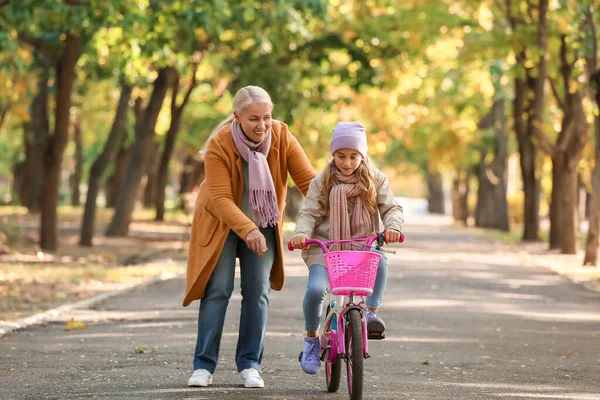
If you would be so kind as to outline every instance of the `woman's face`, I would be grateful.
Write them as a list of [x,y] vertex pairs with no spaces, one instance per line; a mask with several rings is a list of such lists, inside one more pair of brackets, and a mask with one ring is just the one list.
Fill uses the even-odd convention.
[[241,112],[239,114],[234,112],[234,116],[248,138],[255,143],[261,143],[265,138],[267,133],[272,125],[271,112],[272,114],[272,107],[270,104],[262,103],[252,103]]
[[339,171],[341,171],[344,176],[349,176],[353,174],[359,166],[362,160],[362,155],[355,150],[351,149],[339,149],[334,154],[334,159],[335,165]]

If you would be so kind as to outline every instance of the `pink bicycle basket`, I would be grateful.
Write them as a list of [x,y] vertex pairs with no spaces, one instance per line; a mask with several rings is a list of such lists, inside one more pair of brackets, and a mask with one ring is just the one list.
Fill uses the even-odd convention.
[[355,295],[362,296],[366,296],[372,293],[379,263],[382,255],[374,252],[366,251],[335,251],[324,254],[327,266],[328,274],[330,282],[331,293],[335,295],[349,295],[353,291]]

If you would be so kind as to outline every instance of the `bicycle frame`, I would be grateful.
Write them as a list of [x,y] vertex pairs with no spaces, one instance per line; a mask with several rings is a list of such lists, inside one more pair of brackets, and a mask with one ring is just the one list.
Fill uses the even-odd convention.
[[[336,323],[335,342],[332,342],[329,362],[335,362],[338,355],[346,357],[345,340],[345,327],[344,323],[347,313],[352,309],[358,309],[361,315],[363,339],[363,348],[364,358],[368,358],[368,337],[366,323],[364,319],[364,313],[367,308],[363,306],[364,302],[354,303],[353,295],[347,296],[335,295],[329,294],[329,304],[332,303],[331,297],[337,297],[335,308],[331,307],[328,314],[325,317],[320,328],[320,338],[327,338],[328,323],[335,313],[336,317]],[[322,353],[327,349],[322,347]]]

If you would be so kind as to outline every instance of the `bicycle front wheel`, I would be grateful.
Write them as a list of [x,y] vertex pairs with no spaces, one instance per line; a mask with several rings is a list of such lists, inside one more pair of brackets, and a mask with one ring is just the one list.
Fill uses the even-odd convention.
[[348,388],[351,400],[362,400],[363,384],[363,363],[364,359],[362,323],[359,310],[353,309],[348,312],[347,317],[347,327],[345,333],[345,341],[347,356],[347,370]]

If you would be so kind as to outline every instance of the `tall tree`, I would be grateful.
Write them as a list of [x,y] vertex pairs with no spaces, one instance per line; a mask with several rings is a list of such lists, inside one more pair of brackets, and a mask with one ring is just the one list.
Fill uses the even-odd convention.
[[115,161],[118,152],[122,145],[126,130],[127,114],[133,86],[122,79],[120,80],[121,89],[121,93],[111,130],[102,152],[96,159],[91,167],[86,202],[81,226],[80,241],[80,245],[91,246],[93,236],[95,221],[97,197],[105,171],[109,164]]
[[136,198],[144,172],[147,170],[157,119],[169,87],[171,87],[175,78],[175,70],[170,67],[163,67],[159,71],[149,103],[144,113],[143,120],[136,130],[135,135],[135,140],[133,144],[123,184],[118,194],[115,212],[106,231],[106,235],[115,237],[127,235]]
[[506,196],[507,189],[506,178],[507,150],[508,142],[506,128],[505,99],[500,95],[494,101],[491,112],[480,122],[480,129],[490,132],[492,159],[490,163],[487,162],[489,149],[482,145],[481,151],[478,175],[479,184],[475,217],[476,226],[508,231],[509,229],[508,206]]
[[[535,92],[535,78],[531,77],[531,67],[525,67],[529,57],[526,50],[530,35],[529,28],[536,25],[533,19],[533,4],[529,3],[525,10],[520,6],[520,2],[512,0],[505,0],[505,11],[512,36],[517,37],[513,42],[515,57],[515,63],[513,67],[514,94],[512,102],[512,109],[513,125],[518,145],[521,176],[523,183],[524,200],[523,207],[524,223],[522,241],[539,241],[539,235],[540,179],[536,170],[536,165],[538,157],[538,150],[534,142],[534,126],[537,122],[533,108],[537,100],[538,108],[543,107],[544,101],[540,96],[545,96],[543,89]],[[545,28],[538,30],[538,45],[546,46],[544,37],[539,36],[545,34]],[[545,27],[546,16],[540,14],[537,24],[538,27]],[[545,58],[540,58],[538,63],[544,65],[540,72],[545,73]]]
[[180,77],[178,73],[173,84],[171,102],[171,120],[169,129],[165,141],[158,168],[155,199],[156,209],[156,214],[155,218],[158,222],[164,220],[165,206],[165,192],[168,178],[169,166],[173,153],[182,118],[183,110],[188,103],[193,90],[197,87],[196,75],[201,55],[198,51],[192,60],[191,75],[191,79],[186,91],[180,104],[177,103],[178,94],[180,89]]
[[[598,249],[600,233],[600,113],[594,112],[594,158],[595,162],[592,175],[592,190],[590,202],[590,212],[588,233],[583,264],[586,265],[598,265]],[[600,70],[598,70],[598,42],[597,31],[594,18],[596,14],[596,5],[588,5],[585,11],[586,17],[585,28],[586,57],[586,69],[589,85],[590,96],[595,104],[597,110],[600,109]]]
[[119,5],[119,1],[113,0],[109,1],[91,0],[85,2],[53,0],[30,0],[26,8],[20,0],[6,0],[0,4],[0,21],[9,34],[4,36],[0,40],[9,41],[16,38],[38,50],[45,58],[54,71],[55,93],[54,126],[44,156],[45,172],[43,190],[43,200],[40,230],[40,247],[45,250],[55,251],[58,247],[57,220],[57,211],[62,163],[65,148],[68,143],[71,101],[76,67],[84,45],[98,28],[109,21]]
[[583,103],[584,96],[578,84],[574,79],[574,69],[575,61],[578,57],[576,50],[570,54],[566,36],[562,34],[560,40],[560,88],[556,85],[554,76],[549,78],[556,101],[563,113],[560,131],[556,142],[552,143],[542,131],[536,131],[540,146],[552,159],[552,194],[550,210],[550,248],[559,248],[563,254],[575,254],[577,250],[577,229],[576,225],[577,197],[578,186],[577,181],[577,167],[589,134],[589,129]]
[[74,164],[74,170],[69,178],[69,182],[71,187],[71,206],[80,206],[80,186],[83,173],[83,162],[84,164],[83,150],[81,126],[81,122],[80,118],[74,121],[72,125],[73,139],[75,145]]

